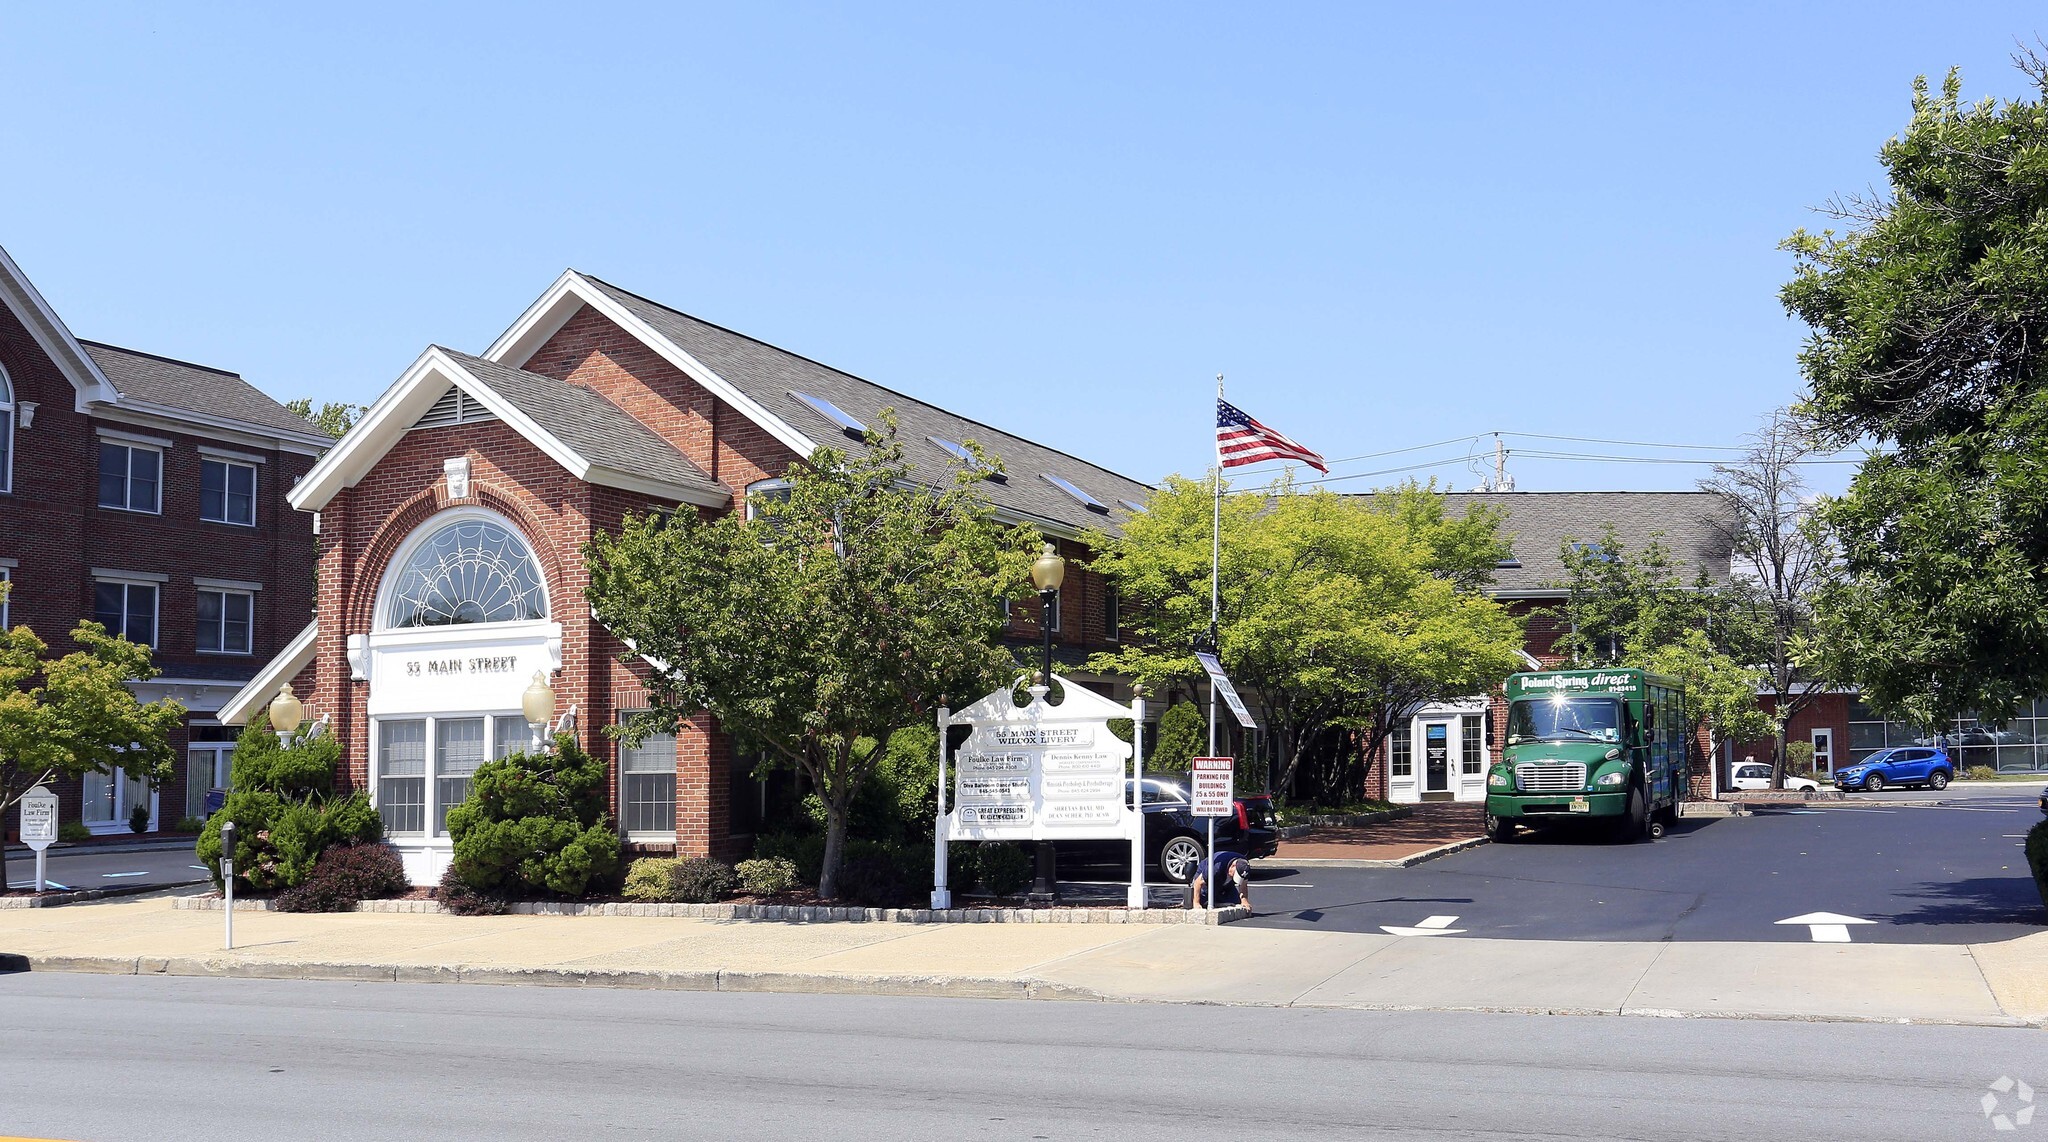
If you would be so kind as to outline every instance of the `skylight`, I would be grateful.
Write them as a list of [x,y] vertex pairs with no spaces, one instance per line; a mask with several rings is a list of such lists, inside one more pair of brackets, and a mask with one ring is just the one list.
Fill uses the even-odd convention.
[[868,431],[867,426],[825,398],[801,391],[790,391],[790,396],[803,402],[828,419],[848,435],[857,438],[864,438]]
[[1143,504],[1127,499],[1120,499],[1118,502],[1129,511],[1135,514],[1148,514],[1148,510]]
[[1108,515],[1109,508],[1089,494],[1065,478],[1051,473],[1040,473],[1043,478],[1073,498],[1089,510]]
[[984,473],[987,478],[1000,482],[1005,480],[1004,474],[997,469],[978,459],[961,443],[935,436],[928,436],[929,440],[935,445],[959,460],[970,469]]

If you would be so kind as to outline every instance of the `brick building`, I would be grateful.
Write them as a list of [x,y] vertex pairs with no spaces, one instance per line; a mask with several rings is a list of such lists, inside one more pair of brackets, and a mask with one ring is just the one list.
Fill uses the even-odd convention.
[[214,714],[303,624],[313,604],[314,538],[310,519],[286,506],[285,493],[332,441],[233,373],[76,338],[4,250],[0,250],[0,579],[12,584],[0,622],[28,626],[59,652],[69,649],[68,631],[82,618],[97,618],[111,630],[150,645],[162,676],[133,687],[145,701],[171,696],[190,711],[173,744],[185,759],[168,784],[153,790],[118,775],[56,785],[62,821],[82,821],[94,833],[127,833],[136,807],[148,808],[150,829],[165,829],[182,817],[201,815],[206,789],[224,784],[232,733]]
[[[317,516],[321,539],[316,619],[223,709],[224,720],[242,723],[291,681],[313,719],[324,718],[345,747],[344,786],[368,790],[416,882],[437,880],[449,859],[444,810],[461,799],[476,764],[526,744],[520,697],[537,671],[551,678],[565,727],[609,767],[614,812],[629,843],[641,851],[736,856],[749,846],[761,790],[714,721],[702,715],[632,750],[620,750],[600,731],[645,702],[644,670],[589,612],[579,548],[596,530],[616,528],[627,512],[692,509],[708,516],[743,509],[749,495],[770,494],[819,442],[846,443],[890,407],[912,460],[938,477],[964,461],[970,438],[1000,460],[1003,474],[983,483],[1001,518],[1036,527],[1076,557],[1085,528],[1112,528],[1151,491],[1144,484],[568,271],[480,357],[431,346],[290,495],[292,506]],[[1118,639],[1116,598],[1092,572],[1071,568],[1055,609],[1054,637],[1066,662]],[[1020,645],[1038,641],[1037,607],[1019,607],[1009,632]]]

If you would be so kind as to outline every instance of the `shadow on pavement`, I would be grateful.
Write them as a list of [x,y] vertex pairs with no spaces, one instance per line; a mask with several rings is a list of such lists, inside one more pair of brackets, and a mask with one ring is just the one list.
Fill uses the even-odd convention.
[[1890,918],[1894,924],[1943,925],[2015,924],[2037,926],[2048,925],[2048,909],[2044,907],[2031,876],[2023,873],[2010,877],[1977,877],[1948,882],[1922,882],[1917,889],[1898,892],[1897,897],[1925,902]]

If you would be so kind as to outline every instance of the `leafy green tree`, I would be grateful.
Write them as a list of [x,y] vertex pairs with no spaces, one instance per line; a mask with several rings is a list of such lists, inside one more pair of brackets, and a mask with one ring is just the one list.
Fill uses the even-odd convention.
[[1149,752],[1147,769],[1163,772],[1188,770],[1192,757],[1205,755],[1207,744],[1207,723],[1195,702],[1181,702],[1170,707],[1160,718],[1157,740]]
[[1875,443],[1844,496],[1824,506],[1822,519],[1840,550],[1840,562],[1816,596],[1822,655],[1859,684],[1867,702],[1920,724],[1940,724],[1971,710],[1986,721],[2002,721],[2048,687],[2048,427],[2048,62],[2028,51],[2017,62],[2036,90],[2031,99],[1961,103],[1959,74],[1951,70],[1937,95],[1915,81],[1910,121],[1880,152],[1890,193],[1830,204],[1847,231],[1795,232],[1783,245],[1796,257],[1795,277],[1781,290],[1783,305],[1811,328],[1799,361],[1809,389],[1802,407],[1826,447]]
[[[1756,695],[1766,676],[1762,670],[1747,666],[1716,645],[1704,629],[1684,630],[1675,640],[1649,650],[1640,663],[1647,669],[1680,680],[1684,690],[1685,723],[1682,728],[1689,758],[1703,729],[1707,735],[1706,756],[1715,756],[1722,742],[1754,740],[1777,731],[1782,737],[1783,722],[1761,708]],[[1774,787],[1782,788],[1782,772]]]
[[649,679],[650,710],[623,729],[629,738],[708,710],[739,742],[803,773],[824,804],[827,826],[819,893],[835,898],[851,808],[884,752],[859,743],[882,740],[896,727],[924,724],[946,699],[971,700],[1014,679],[1015,661],[998,643],[1004,620],[1000,600],[1023,593],[1037,535],[997,523],[979,484],[985,469],[971,464],[941,473],[919,472],[906,458],[890,414],[860,450],[821,449],[789,473],[787,496],[755,498],[753,521],[740,512],[704,521],[689,512],[628,518],[617,535],[599,535],[585,550],[592,577],[587,598],[604,623],[631,646],[630,659],[658,662]]
[[368,410],[367,406],[343,402],[323,402],[316,411],[310,398],[298,398],[286,403],[286,409],[305,419],[314,427],[332,437],[339,438],[347,433]]
[[[0,632],[0,820],[33,787],[54,780],[123,772],[154,787],[169,778],[176,757],[168,737],[181,721],[184,709],[170,698],[142,704],[128,687],[127,682],[157,677],[148,647],[109,635],[98,622],[82,621],[69,634],[78,649],[53,659],[48,646],[25,624]],[[0,883],[5,883],[5,857],[0,855]],[[0,582],[0,601],[4,601],[7,584]]]
[[[1457,519],[1445,514],[1441,496],[1413,484],[1367,498],[1297,492],[1283,481],[1268,493],[1228,493],[1222,505],[1219,653],[1226,668],[1279,746],[1274,788],[1289,790],[1301,761],[1319,742],[1348,737],[1370,758],[1399,721],[1425,702],[1483,693],[1520,665],[1521,624],[1482,591],[1504,547],[1497,536],[1498,516],[1481,510]],[[1093,534],[1094,567],[1114,580],[1130,608],[1137,640],[1091,661],[1091,668],[1135,677],[1148,684],[1172,684],[1201,676],[1191,647],[1208,632],[1212,496],[1210,484],[1175,476],[1148,500],[1147,512],[1128,520],[1121,535]]]

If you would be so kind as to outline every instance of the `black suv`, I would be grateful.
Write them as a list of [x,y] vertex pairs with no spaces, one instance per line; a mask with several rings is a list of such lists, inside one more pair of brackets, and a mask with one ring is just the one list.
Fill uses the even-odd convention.
[[[1144,777],[1145,857],[1157,877],[1185,885],[1201,867],[1209,819],[1192,816],[1187,776],[1177,774],[1149,774]],[[1214,819],[1217,850],[1239,852],[1250,858],[1272,856],[1278,849],[1279,833],[1270,795],[1243,795],[1234,800],[1232,815]],[[1062,871],[1071,865],[1118,869],[1127,879],[1130,856],[1127,842],[1120,840],[1069,840],[1054,842]]]

